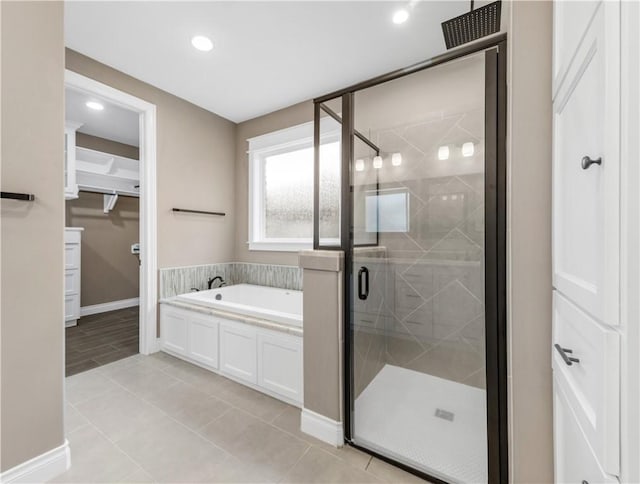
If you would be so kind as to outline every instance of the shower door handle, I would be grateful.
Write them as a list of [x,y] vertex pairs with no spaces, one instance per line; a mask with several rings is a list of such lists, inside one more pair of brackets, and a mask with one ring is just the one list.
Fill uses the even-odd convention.
[[[358,275],[358,295],[359,299],[364,300],[368,299],[369,289],[369,270],[364,266],[359,269]],[[362,283],[364,279],[364,284]]]

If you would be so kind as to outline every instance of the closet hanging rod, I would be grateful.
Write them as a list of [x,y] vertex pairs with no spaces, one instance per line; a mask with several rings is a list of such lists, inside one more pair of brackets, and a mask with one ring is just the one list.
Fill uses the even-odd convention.
[[173,208],[172,207],[172,211],[177,212],[194,213],[199,214],[203,214],[219,216],[223,216],[227,215],[223,212],[204,211],[191,209]]
[[10,199],[22,201],[34,201],[36,196],[32,194],[22,193],[6,192],[2,191],[4,192],[0,192],[0,198],[5,199]]

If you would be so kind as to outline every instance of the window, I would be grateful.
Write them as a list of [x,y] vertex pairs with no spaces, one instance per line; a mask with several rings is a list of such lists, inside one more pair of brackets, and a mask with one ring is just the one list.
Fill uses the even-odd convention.
[[[257,137],[249,140],[249,250],[294,251],[312,247],[313,233],[314,157],[313,146],[313,122]],[[335,129],[326,129],[327,124],[323,119],[324,130],[321,125],[320,175],[323,192],[320,219],[323,234],[338,238],[339,223],[340,173],[340,159],[339,126],[336,122]]]

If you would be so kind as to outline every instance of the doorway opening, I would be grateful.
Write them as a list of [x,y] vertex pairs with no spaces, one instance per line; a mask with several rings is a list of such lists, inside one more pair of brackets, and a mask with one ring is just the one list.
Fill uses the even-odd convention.
[[65,234],[65,282],[66,372],[68,376],[139,353],[148,354],[157,350],[156,311],[157,297],[156,224],[156,187],[155,105],[68,70],[65,74],[65,196],[66,201]]

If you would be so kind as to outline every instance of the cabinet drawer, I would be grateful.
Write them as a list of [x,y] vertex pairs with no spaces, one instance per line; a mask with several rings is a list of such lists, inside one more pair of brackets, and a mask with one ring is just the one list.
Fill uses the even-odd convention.
[[65,244],[65,269],[78,269],[80,266],[80,244],[74,244]]
[[69,296],[65,296],[65,320],[71,320],[79,318],[79,308],[80,304],[79,299],[79,295],[71,295]]
[[[618,332],[600,324],[556,291],[554,291],[553,302],[553,362],[554,378],[566,387],[566,396],[587,439],[606,472],[617,475],[619,471],[619,424],[620,420],[619,411],[620,378],[619,369],[620,344]],[[565,356],[580,360],[570,365],[565,361],[556,345],[571,352],[565,352]]]
[[213,321],[209,318],[192,314],[189,318],[189,347],[188,345],[189,356],[194,360],[214,369],[218,369],[218,329],[219,325],[217,321]]
[[302,373],[303,363],[302,343],[301,338],[282,334],[259,332],[258,337],[258,384],[263,387],[296,402],[302,403],[303,397],[303,377]]
[[67,269],[65,272],[65,295],[71,295],[78,294],[80,290],[80,271],[77,269]]
[[555,473],[555,482],[560,483],[592,484],[609,483],[618,483],[617,479],[604,471],[593,452],[573,410],[573,404],[569,395],[572,390],[563,382],[554,377],[553,405],[554,409]]
[[257,383],[257,363],[256,330],[254,327],[240,323],[220,323],[220,371],[236,378],[255,384]]

